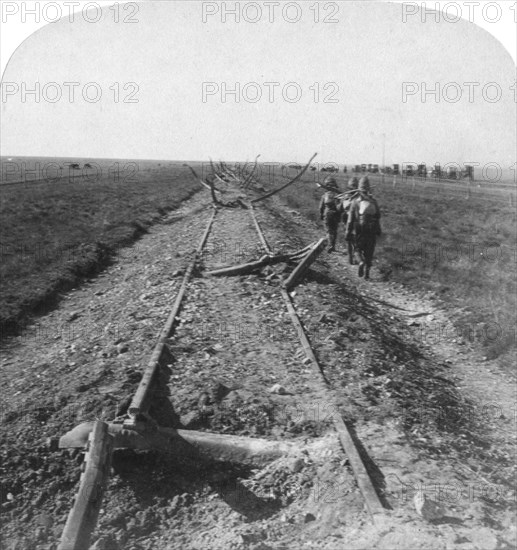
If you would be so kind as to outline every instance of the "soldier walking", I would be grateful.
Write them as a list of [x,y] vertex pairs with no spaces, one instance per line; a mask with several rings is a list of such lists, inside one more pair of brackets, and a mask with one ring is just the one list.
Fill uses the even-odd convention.
[[341,217],[345,230],[345,239],[347,243],[348,255],[350,265],[355,265],[354,252],[354,240],[352,235],[349,235],[346,239],[346,230],[349,212],[352,202],[357,195],[358,181],[358,177],[352,177],[349,181],[347,186],[348,190],[344,195],[340,207],[341,213]]
[[351,238],[354,240],[356,257],[359,263],[358,276],[369,280],[371,266],[376,243],[376,238],[381,235],[380,218],[380,210],[376,201],[370,193],[370,186],[368,177],[364,175],[359,182],[358,189],[358,194],[351,204],[348,217],[345,238],[347,240]]
[[336,180],[333,176],[328,176],[324,182],[324,186],[327,190],[321,198],[319,208],[321,220],[324,220],[329,246],[328,252],[333,252],[335,248],[340,217],[339,205],[340,201],[338,197],[339,189]]

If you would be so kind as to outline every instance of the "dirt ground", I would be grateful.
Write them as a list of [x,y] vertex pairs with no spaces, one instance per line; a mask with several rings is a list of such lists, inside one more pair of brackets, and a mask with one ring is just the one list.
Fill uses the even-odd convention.
[[[480,351],[448,329],[450,313],[427,294],[417,295],[398,285],[380,281],[374,265],[371,281],[359,280],[341,245],[333,255],[324,252],[292,295],[331,392],[324,392],[311,370],[280,295],[279,278],[294,268],[283,263],[248,276],[218,278],[203,276],[205,270],[259,258],[261,245],[247,210],[222,208],[217,215],[198,271],[190,283],[178,327],[169,344],[175,358],[169,383],[170,399],[185,428],[295,442],[298,451],[263,467],[247,468],[226,464],[201,465],[154,452],[115,451],[112,472],[93,540],[96,549],[344,549],[503,549],[516,547],[515,494],[516,383],[493,361],[485,361]],[[23,334],[4,343],[1,365],[3,383],[1,473],[2,547],[8,549],[55,549],[77,489],[82,453],[50,450],[45,442],[86,420],[115,418],[136,388],[181,283],[183,273],[213,211],[205,191],[188,200],[130,248],[124,248],[105,272],[69,293],[57,309],[39,319]],[[257,218],[273,251],[299,249],[322,236],[322,230],[275,197],[257,208]],[[386,510],[384,521],[374,526],[332,425],[334,414],[341,414],[352,432]],[[423,495],[434,504],[430,515],[419,515],[414,501]],[[285,391],[271,392],[278,383]]]

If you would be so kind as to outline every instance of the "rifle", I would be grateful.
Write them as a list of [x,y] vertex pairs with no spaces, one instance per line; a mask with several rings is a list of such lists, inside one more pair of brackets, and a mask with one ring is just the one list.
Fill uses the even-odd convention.
[[[335,196],[340,200],[347,198],[353,199],[360,195],[364,196],[362,197],[367,197],[368,195],[364,193],[357,189],[352,189],[354,190],[349,190],[342,193],[339,193]],[[328,191],[334,191],[335,193],[335,188],[331,188],[324,184],[321,184],[317,182],[316,183],[317,186],[324,189]]]

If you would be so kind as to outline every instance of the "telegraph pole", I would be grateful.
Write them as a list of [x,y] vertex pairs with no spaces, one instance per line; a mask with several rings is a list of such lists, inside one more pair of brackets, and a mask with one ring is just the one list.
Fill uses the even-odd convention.
[[385,156],[386,150],[386,134],[382,134],[382,184],[384,188],[384,173],[386,170],[386,160]]

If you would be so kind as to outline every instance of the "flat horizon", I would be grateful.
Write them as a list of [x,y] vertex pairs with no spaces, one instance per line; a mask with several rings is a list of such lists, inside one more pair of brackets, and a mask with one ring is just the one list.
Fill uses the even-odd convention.
[[[208,165],[211,160],[189,159],[165,159],[161,158],[151,159],[120,157],[62,156],[34,155],[0,155],[0,182],[9,183],[18,183],[16,172],[7,173],[4,168],[7,163],[18,161],[26,162],[29,166],[21,166],[19,180],[29,182],[46,178],[28,178],[22,174],[24,169],[30,173],[37,168],[36,164],[47,159],[49,164],[60,161],[89,162],[99,161],[103,163],[108,162],[119,162],[123,161],[130,162],[182,164]],[[474,166],[474,181],[479,184],[484,182],[488,185],[509,184],[517,185],[517,181],[515,168],[500,165],[500,177],[496,180],[494,162],[485,172],[482,166]],[[316,166],[320,169],[325,166],[338,164],[339,174],[343,174],[343,166],[352,167],[363,164],[377,164],[381,167],[381,163],[348,162],[350,163],[317,162],[315,159],[311,164]],[[259,161],[258,165],[286,166],[290,164],[298,164],[302,166],[306,164],[295,161]],[[215,162],[223,161],[228,164],[245,164],[252,165],[255,161],[246,161],[219,159],[211,159]],[[410,164],[414,165],[421,164],[414,161],[398,162],[401,168]],[[425,163],[428,169],[439,163]],[[441,164],[442,169],[446,168],[448,164]],[[387,163],[386,167],[391,167],[394,163]],[[450,163],[451,167],[460,163]],[[53,179],[51,174],[48,177],[49,181]],[[464,167],[466,163],[459,166]],[[57,179],[64,177],[60,175]],[[11,177],[10,182],[7,176]],[[386,173],[386,177],[391,176]],[[353,172],[349,169],[348,173]]]

